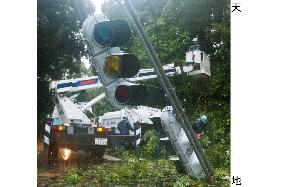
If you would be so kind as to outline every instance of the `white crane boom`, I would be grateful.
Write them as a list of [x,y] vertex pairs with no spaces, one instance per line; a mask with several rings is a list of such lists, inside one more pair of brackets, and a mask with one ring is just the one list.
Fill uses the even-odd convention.
[[[101,84],[98,76],[92,76],[90,77],[80,78],[64,80],[52,81],[50,84],[50,90],[53,89],[58,93],[69,92],[75,92],[83,90],[85,90],[94,89],[99,88],[104,86]],[[153,68],[149,68],[151,69],[141,69],[135,77],[127,79],[128,80],[132,82],[140,81],[145,80],[156,78],[157,76]],[[182,72],[180,67],[174,67],[174,64],[167,64],[163,66],[163,67],[165,71],[168,76],[173,76],[177,74],[181,74]],[[191,72],[193,68],[192,67],[191,65],[187,66],[182,66],[183,72],[187,73]]]

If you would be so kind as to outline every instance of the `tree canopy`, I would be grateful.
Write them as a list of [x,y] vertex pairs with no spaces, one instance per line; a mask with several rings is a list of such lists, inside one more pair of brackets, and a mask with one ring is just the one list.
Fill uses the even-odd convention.
[[71,77],[76,73],[80,73],[81,64],[80,59],[84,54],[84,45],[79,29],[80,29],[74,12],[69,1],[67,0],[55,0],[51,1],[47,0],[38,0],[37,7],[38,11],[37,20],[37,80],[38,93],[37,102],[38,125],[42,125],[37,129],[40,131],[44,125],[47,115],[51,113],[54,106],[50,92],[48,89],[50,81],[54,80],[58,80],[68,76]]
[[[205,51],[210,57],[212,77],[189,77],[185,75],[175,76],[170,79],[181,102],[191,120],[193,120],[203,114],[209,115],[209,131],[202,142],[214,166],[218,167],[229,166],[230,160],[230,2],[227,0],[223,1],[219,0],[159,0],[155,1],[145,0],[133,0],[132,2],[149,37],[162,63],[173,63],[176,65],[185,65],[185,53],[192,44],[192,39],[197,37],[201,46],[201,50]],[[128,50],[137,55],[143,67],[150,67],[150,63],[137,38],[133,37],[131,41],[124,47]],[[109,17],[113,19],[117,18],[126,19],[125,15],[122,9],[116,4],[115,0],[107,0],[103,6],[103,12]]]

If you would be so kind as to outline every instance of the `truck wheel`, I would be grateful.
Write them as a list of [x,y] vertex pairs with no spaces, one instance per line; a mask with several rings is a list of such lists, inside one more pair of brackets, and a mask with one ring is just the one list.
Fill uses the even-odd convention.
[[100,159],[102,159],[105,152],[105,147],[103,146],[95,146],[95,147],[91,149],[91,158]]
[[59,152],[59,149],[56,143],[54,143],[54,142],[50,144],[48,151],[48,162],[49,164],[53,164],[57,161]]

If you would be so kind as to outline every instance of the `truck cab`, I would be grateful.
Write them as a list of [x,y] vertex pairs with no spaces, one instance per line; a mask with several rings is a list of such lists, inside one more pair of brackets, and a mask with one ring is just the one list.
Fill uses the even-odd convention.
[[[59,159],[61,149],[68,149],[73,151],[82,150],[90,154],[92,158],[101,159],[103,157],[105,150],[109,143],[109,129],[94,123],[92,119],[87,114],[89,111],[91,105],[87,106],[88,103],[75,103],[74,99],[79,95],[81,90],[85,90],[92,89],[100,85],[97,76],[92,77],[55,81],[50,82],[50,90],[54,93],[53,98],[55,106],[52,115],[48,117],[45,128],[44,145],[49,161],[53,162]],[[73,92],[77,92],[72,95],[70,94]],[[77,88],[74,91],[73,87]]]

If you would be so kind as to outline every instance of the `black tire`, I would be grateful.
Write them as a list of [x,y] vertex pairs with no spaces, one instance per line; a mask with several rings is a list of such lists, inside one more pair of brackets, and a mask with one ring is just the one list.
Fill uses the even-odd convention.
[[55,142],[51,142],[50,146],[49,144],[48,155],[48,162],[49,164],[53,164],[58,160],[59,150],[59,149],[56,143]]
[[91,154],[91,158],[98,159],[102,159],[105,152],[105,148],[107,147],[104,146],[96,146],[92,148],[90,152]]

